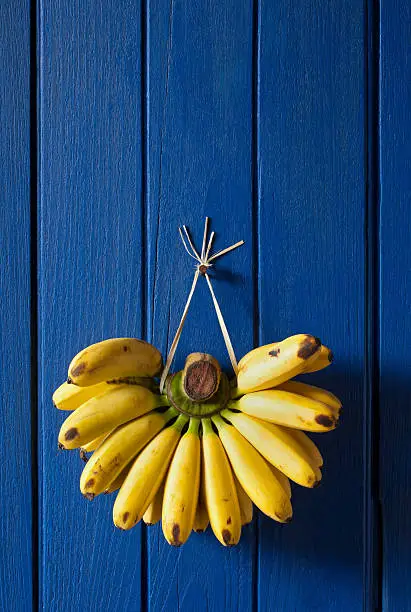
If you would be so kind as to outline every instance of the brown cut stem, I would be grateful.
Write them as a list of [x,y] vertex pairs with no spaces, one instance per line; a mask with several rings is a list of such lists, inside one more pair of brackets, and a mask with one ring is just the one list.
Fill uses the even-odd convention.
[[209,354],[201,353],[192,353],[187,357],[182,378],[184,392],[188,398],[196,402],[203,402],[209,400],[217,391],[219,387],[221,375],[221,368],[217,360]]

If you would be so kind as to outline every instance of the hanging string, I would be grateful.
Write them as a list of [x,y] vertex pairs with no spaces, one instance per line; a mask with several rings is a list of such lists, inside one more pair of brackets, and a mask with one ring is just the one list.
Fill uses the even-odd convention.
[[237,375],[238,371],[237,361],[228,331],[216,296],[212,286],[211,280],[206,271],[213,265],[211,262],[244,244],[242,240],[226,248],[219,251],[210,257],[210,253],[215,233],[211,233],[208,243],[207,241],[209,218],[206,216],[201,252],[201,256],[197,251],[192,241],[186,226],[179,228],[179,233],[185,249],[190,256],[198,262],[195,271],[193,281],[183,312],[182,316],[170,349],[160,381],[160,392],[162,393],[164,388],[165,382],[177,349],[192,298],[200,275],[205,277],[208,285],[217,317],[234,373]]

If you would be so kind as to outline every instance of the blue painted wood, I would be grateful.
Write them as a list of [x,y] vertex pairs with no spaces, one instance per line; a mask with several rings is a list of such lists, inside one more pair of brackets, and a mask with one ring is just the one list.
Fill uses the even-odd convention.
[[[213,274],[215,287],[238,357],[244,353],[253,343],[252,202],[251,184],[252,64],[252,2],[201,3],[178,0],[150,0],[148,19],[148,130],[148,300],[149,334],[153,341],[165,354],[173,339],[192,281],[194,266],[179,240],[177,228],[184,223],[191,229],[197,244],[201,246],[204,218],[209,215],[217,235],[215,249],[221,248],[243,238],[247,245],[218,262]],[[245,527],[239,546],[232,550],[223,549],[209,529],[205,534],[194,534],[181,549],[174,549],[165,542],[159,525],[148,529],[148,609],[152,612],[163,610],[206,610],[245,611],[252,610],[254,527]],[[229,370],[226,351],[206,283],[201,278],[185,326],[173,370],[181,368],[188,352],[203,351],[214,354]]]
[[140,527],[128,533],[115,529],[112,522],[113,496],[102,496],[90,504],[79,492],[79,480],[82,464],[76,452],[60,453],[57,449],[57,434],[65,415],[53,408],[51,393],[65,379],[69,361],[78,350],[91,343],[112,336],[140,336],[142,331],[142,272],[144,265],[141,225],[140,11],[138,3],[126,0],[98,3],[81,0],[70,2],[41,0],[40,5],[40,94],[39,301],[40,333],[39,340],[41,463],[41,582],[40,607],[45,610],[140,611]]
[[355,0],[337,5],[320,2],[272,2],[260,0],[258,165],[259,187],[259,289],[262,344],[298,332],[308,332],[317,335],[335,351],[335,363],[330,369],[310,376],[309,380],[330,389],[342,398],[345,406],[341,429],[315,438],[326,458],[322,486],[314,491],[293,487],[294,522],[284,527],[264,518],[259,522],[259,610],[350,611],[363,610],[363,456],[364,294],[365,135],[364,128],[364,3]]
[[390,2],[381,1],[380,84],[380,200],[381,204],[380,251],[381,270],[380,277],[381,313],[380,340],[380,420],[381,430],[380,453],[383,552],[382,585],[383,607],[385,611],[404,612],[410,610],[411,592],[410,580],[411,554],[409,544],[411,533],[411,518],[408,510],[411,502],[411,469],[410,448],[411,414],[410,410],[411,398],[409,349],[411,338],[409,314],[410,310],[411,260],[410,236],[411,218],[411,153],[410,134],[411,114],[409,102],[411,95],[410,41],[411,35],[411,8],[408,2],[401,0]]
[[28,2],[16,4],[10,0],[0,3],[0,144],[0,250],[2,258],[0,281],[1,320],[0,325],[0,395],[1,399],[0,422],[0,446],[1,450],[0,495],[3,510],[0,514],[0,609],[5,612],[28,611],[32,609],[32,552],[31,423],[30,373],[31,357],[30,324],[30,75],[30,6]]

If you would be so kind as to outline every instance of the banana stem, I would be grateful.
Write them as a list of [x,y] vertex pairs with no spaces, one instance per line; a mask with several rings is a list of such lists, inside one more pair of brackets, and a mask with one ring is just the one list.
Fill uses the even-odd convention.
[[166,394],[160,394],[162,395],[157,395],[155,396],[156,400],[156,404],[155,407],[158,408],[168,406],[170,406],[170,402],[168,399]]
[[231,397],[232,399],[236,399],[240,397],[244,394],[238,387],[234,387],[231,391]]
[[210,434],[214,433],[211,422],[211,419],[209,418],[204,418],[206,419],[202,419],[202,426],[203,434]]
[[164,418],[166,419],[166,423],[167,422],[176,417],[180,414],[179,413],[174,407],[170,407],[165,413],[164,411]]
[[181,433],[182,430],[186,424],[188,420],[188,417],[182,414],[181,413],[177,420],[172,426],[173,427],[179,431]]
[[212,421],[219,430],[221,426],[224,426],[224,422],[221,417],[220,415],[216,415],[212,417]]
[[200,422],[200,419],[194,418],[190,418],[189,428],[188,429],[188,433],[196,435],[198,435]]

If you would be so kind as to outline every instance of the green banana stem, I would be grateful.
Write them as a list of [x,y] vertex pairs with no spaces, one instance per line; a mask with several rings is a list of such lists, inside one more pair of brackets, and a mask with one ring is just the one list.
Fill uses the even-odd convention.
[[190,418],[189,428],[188,429],[188,433],[196,435],[198,435],[200,422],[200,419],[196,418]]
[[172,427],[173,427],[179,431],[181,433],[182,430],[186,424],[188,420],[188,418],[186,415],[180,414],[180,415],[175,423],[173,423]]
[[170,406],[170,402],[165,394],[160,395],[156,395],[155,393],[155,407],[158,408],[168,406]]
[[201,420],[203,430],[203,434],[213,434],[214,432],[213,428],[212,427],[211,419],[210,418],[206,418]]
[[164,411],[164,417],[166,421],[167,422],[176,417],[180,414],[174,407],[170,407],[165,413]]

